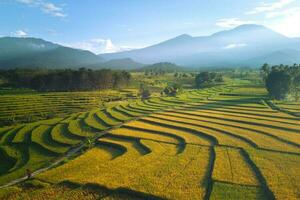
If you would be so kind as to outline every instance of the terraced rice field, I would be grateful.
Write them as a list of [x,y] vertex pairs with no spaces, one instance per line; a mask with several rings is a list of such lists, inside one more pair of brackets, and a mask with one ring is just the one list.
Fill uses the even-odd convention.
[[0,167],[0,183],[5,183],[25,174],[25,169],[30,168],[34,170],[43,167],[65,155],[71,150],[85,142],[93,146],[74,159],[38,174],[36,179],[5,188],[0,190],[0,198],[5,199],[150,199],[286,199],[300,199],[300,119],[293,115],[273,109],[265,101],[266,96],[263,89],[249,85],[227,85],[201,90],[188,91],[177,97],[165,97],[125,103],[103,109],[97,109],[61,118],[0,129],[0,157],[6,164]]
[[279,101],[275,101],[273,102],[275,106],[283,111],[288,112],[286,113],[290,113],[296,116],[300,116],[300,103],[298,102],[285,102]]
[[81,92],[60,92],[38,93],[34,93],[6,94],[0,95],[0,124],[9,124],[17,122],[31,122],[43,119],[65,116],[69,114],[93,109],[98,107],[103,106],[103,103],[111,101],[117,101],[126,98],[126,95],[135,93],[132,91],[115,91],[109,90],[107,91]]

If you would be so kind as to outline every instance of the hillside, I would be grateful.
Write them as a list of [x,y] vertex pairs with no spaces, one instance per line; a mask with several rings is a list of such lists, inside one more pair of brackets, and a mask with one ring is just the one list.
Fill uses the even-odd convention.
[[137,70],[140,71],[144,72],[151,71],[164,71],[168,73],[178,71],[183,71],[184,69],[184,68],[175,64],[166,62],[161,62],[163,63],[157,63],[150,65],[145,66]]
[[88,51],[87,51],[66,47],[46,41],[41,39],[31,38],[24,38],[4,37],[0,39],[0,69],[15,68],[26,68],[30,67],[51,68],[76,68],[101,62],[104,60],[102,58]]
[[270,64],[270,65],[274,65],[283,63],[287,65],[292,65],[296,63],[300,63],[300,51],[288,49],[283,49],[285,50],[276,51],[266,55],[250,59],[245,62],[245,65],[247,62],[250,66],[250,64],[254,65],[258,65],[264,62]]
[[123,58],[121,59],[114,59],[99,63],[98,63],[91,65],[88,66],[89,68],[98,69],[106,68],[120,70],[133,70],[138,69],[144,66],[144,64],[136,62],[133,60],[129,58]]

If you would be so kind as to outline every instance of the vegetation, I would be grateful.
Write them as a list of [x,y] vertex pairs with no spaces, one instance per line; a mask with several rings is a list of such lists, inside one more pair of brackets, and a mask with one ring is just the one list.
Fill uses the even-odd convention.
[[26,91],[25,93],[17,91],[15,94],[6,94],[0,95],[0,125],[9,125],[21,122],[32,122],[44,119],[47,119],[55,117],[66,117],[71,114],[90,110],[101,107],[104,108],[106,104],[137,97],[135,88],[134,90],[110,90],[92,91],[70,92],[50,92],[44,93],[40,92]]
[[175,64],[167,62],[160,62],[162,63],[157,63],[150,65],[145,66],[138,70],[144,72],[146,76],[154,76],[163,75],[167,73],[173,73],[178,71],[182,71],[183,69],[183,68]]
[[[135,96],[125,99],[126,94],[133,94],[133,90],[128,89],[124,90],[124,97],[118,101],[112,101],[82,112],[75,112],[64,117],[4,127],[0,128],[0,160],[5,164],[0,166],[0,185],[26,175],[26,168],[34,171],[43,167],[49,167],[51,162],[55,165],[31,179],[12,186],[0,189],[0,199],[68,199],[98,199],[104,196],[108,199],[298,199],[299,195],[300,137],[299,139],[300,123],[298,117],[283,111],[283,109],[300,110],[298,102],[285,103],[281,101],[269,101],[266,89],[257,81],[258,73],[250,72],[246,79],[238,72],[230,76],[224,75],[222,84],[212,81],[205,82],[200,89],[191,89],[183,85],[179,93],[175,80],[174,73],[166,75],[167,79],[163,84],[156,84],[157,90],[147,84],[141,86],[140,93],[151,89],[151,94],[141,100]],[[132,74],[134,81],[144,79],[142,74]],[[171,91],[161,96],[159,92],[167,89]],[[160,76],[153,76],[152,79],[160,79]],[[173,77],[173,85],[168,81]],[[190,81],[194,81],[193,77],[189,76]],[[177,91],[174,96],[172,90]],[[96,92],[89,92],[90,96]]]
[[141,84],[140,87],[139,93],[140,91],[139,95],[140,95],[142,99],[146,99],[150,97],[151,95],[151,93],[148,87],[143,84]]
[[197,88],[200,88],[205,86],[206,85],[213,83],[218,83],[223,82],[223,78],[221,74],[216,73],[212,72],[202,72],[198,74],[195,78],[195,84]]
[[38,91],[79,91],[96,90],[118,88],[128,86],[131,76],[129,72],[123,71],[114,71],[105,69],[101,70],[94,70],[81,68],[78,70],[70,70],[72,69],[64,70],[20,70],[18,69],[5,71],[5,70],[0,71],[0,76],[1,76],[8,80],[6,85],[24,88],[31,88]]
[[297,101],[299,100],[300,90],[300,66],[295,64],[294,66],[283,66],[285,65],[274,66],[270,68],[267,64],[264,64],[261,70],[263,75],[263,79],[265,80],[266,87],[268,91],[271,98],[278,100],[293,99]]
[[177,94],[182,88],[179,84],[173,84],[171,85],[170,85],[164,88],[164,90],[162,92],[163,95],[170,96],[176,96]]

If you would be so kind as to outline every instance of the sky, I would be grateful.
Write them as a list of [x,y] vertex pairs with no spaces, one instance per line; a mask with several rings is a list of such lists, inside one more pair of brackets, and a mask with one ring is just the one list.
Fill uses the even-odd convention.
[[300,37],[300,0],[0,0],[0,36],[29,37],[36,37],[67,46],[89,50],[97,54],[121,51],[149,46],[182,34],[188,34],[192,36],[200,36],[213,34],[218,31],[230,29],[243,24],[261,24],[289,37]]

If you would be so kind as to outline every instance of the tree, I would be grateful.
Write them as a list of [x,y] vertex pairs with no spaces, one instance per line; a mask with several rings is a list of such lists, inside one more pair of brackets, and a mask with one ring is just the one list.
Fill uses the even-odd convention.
[[264,81],[265,79],[265,84],[270,96],[271,97],[275,99],[281,100],[285,99],[294,100],[299,100],[300,86],[300,66],[296,64],[292,65],[293,66],[283,65],[276,65],[271,67],[271,69],[266,63],[262,68],[261,70],[262,74],[266,74],[266,77],[263,77]]
[[267,77],[270,72],[270,68],[268,64],[266,63],[261,67],[261,71],[260,69],[261,73],[262,76],[264,81],[265,81]]
[[295,77],[294,76],[293,83],[293,94],[296,101],[299,101],[300,97],[300,74],[298,75]]
[[207,83],[209,80],[209,72],[202,72],[196,76],[195,79],[196,87],[199,88],[205,83]]
[[0,71],[0,76],[5,78],[8,86],[13,87],[29,88],[34,89],[40,91],[76,91],[85,90],[108,89],[119,88],[127,86],[131,80],[131,76],[129,72],[123,71],[115,71],[106,69],[100,70],[94,70],[82,68],[78,70],[73,70],[69,69],[63,70],[31,69],[24,69],[4,70]]
[[285,99],[290,92],[292,84],[292,79],[291,77],[286,71],[282,70],[272,70],[269,74],[266,79],[266,87],[271,97],[277,100],[281,100]]
[[202,72],[198,74],[195,78],[195,84],[197,88],[199,88],[203,86],[205,84],[216,82],[223,82],[223,78],[221,74],[206,72]]
[[180,91],[181,87],[181,85],[177,84],[172,84],[174,85],[170,85],[164,88],[164,91],[163,89],[162,94],[164,94],[168,96],[176,96],[179,91]]
[[141,99],[148,99],[151,95],[151,93],[149,89],[143,84],[141,84],[140,86],[139,93],[140,97],[141,95]]

